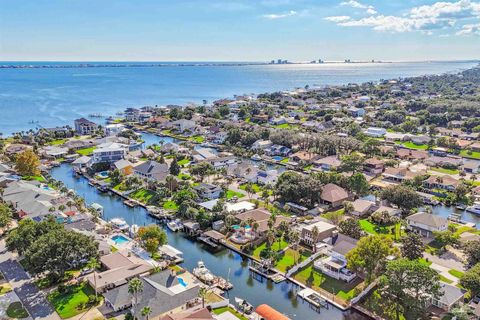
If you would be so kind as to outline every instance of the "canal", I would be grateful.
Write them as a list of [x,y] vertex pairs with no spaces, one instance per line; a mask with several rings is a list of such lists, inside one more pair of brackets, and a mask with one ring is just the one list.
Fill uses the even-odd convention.
[[[340,310],[330,305],[328,310],[324,309],[319,313],[312,310],[308,304],[296,299],[293,293],[296,286],[287,281],[277,284],[265,280],[261,282],[255,279],[250,275],[247,261],[243,259],[241,255],[228,249],[223,250],[218,253],[212,253],[202,244],[191,240],[185,237],[180,233],[173,233],[168,228],[164,228],[168,236],[168,243],[182,251],[185,260],[182,266],[191,272],[199,260],[203,260],[207,267],[215,274],[229,279],[235,287],[229,293],[230,300],[233,304],[235,296],[244,298],[255,306],[265,303],[273,307],[293,319],[311,320],[318,319],[338,320],[347,318]],[[80,196],[84,197],[87,204],[95,202],[101,204],[104,208],[104,219],[108,221],[116,217],[122,218],[129,224],[147,225],[158,222],[147,214],[146,210],[140,207],[132,208],[126,206],[119,197],[101,193],[95,188],[89,185],[87,180],[82,177],[75,177],[72,173],[71,165],[63,164],[50,170],[52,177],[65,183],[68,189],[73,189]]]

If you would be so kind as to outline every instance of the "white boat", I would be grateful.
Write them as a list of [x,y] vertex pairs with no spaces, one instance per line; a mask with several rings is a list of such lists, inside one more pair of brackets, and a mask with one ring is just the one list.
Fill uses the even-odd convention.
[[135,237],[135,236],[137,233],[139,229],[139,226],[136,224],[132,224],[134,225],[131,225],[129,229],[129,233],[131,237]]
[[212,283],[215,278],[213,274],[208,270],[203,262],[204,261],[199,261],[196,268],[193,269],[192,273],[203,282],[208,283]]
[[476,202],[475,204],[474,202],[474,205],[467,207],[466,210],[468,212],[480,215],[480,203]]
[[466,205],[462,204],[457,204],[456,207],[456,209],[460,210],[464,210],[468,207]]
[[257,154],[256,154],[252,156],[251,159],[251,160],[255,161],[259,161],[263,159]]
[[175,219],[177,220],[173,220],[167,223],[167,226],[171,231],[176,232],[182,229],[183,227],[183,225],[179,219]]
[[123,230],[127,230],[129,227],[129,226],[124,219],[120,218],[114,218],[110,220],[110,221],[115,227],[123,231]]
[[235,297],[236,308],[241,312],[247,314],[251,314],[253,311],[253,306],[245,300],[237,297]]
[[93,203],[89,206],[94,210],[98,213],[98,214],[103,215],[104,211],[103,205],[102,207],[101,205],[97,203]]

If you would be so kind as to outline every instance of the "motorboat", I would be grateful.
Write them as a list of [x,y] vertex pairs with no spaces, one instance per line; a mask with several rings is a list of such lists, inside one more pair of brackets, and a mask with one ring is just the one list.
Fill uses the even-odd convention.
[[479,215],[480,215],[480,204],[479,202],[475,202],[472,206],[468,206],[466,209],[467,212],[473,213]]
[[192,273],[203,282],[209,284],[213,282],[215,278],[215,277],[206,267],[203,261],[199,261],[197,264],[197,267],[193,269]]
[[457,204],[456,207],[456,209],[460,210],[464,210],[468,207],[466,205],[462,204]]
[[110,220],[110,221],[115,227],[123,231],[123,230],[127,230],[129,227],[129,226],[124,219],[120,218],[114,218]]
[[182,229],[183,228],[183,224],[182,224],[181,220],[177,219],[175,220],[173,220],[167,223],[167,226],[171,231],[176,232]]
[[253,306],[245,300],[237,297],[235,297],[235,301],[237,309],[243,313],[247,314],[251,314],[253,311]]
[[257,154],[256,154],[252,156],[251,159],[251,160],[255,161],[259,161],[263,159]]

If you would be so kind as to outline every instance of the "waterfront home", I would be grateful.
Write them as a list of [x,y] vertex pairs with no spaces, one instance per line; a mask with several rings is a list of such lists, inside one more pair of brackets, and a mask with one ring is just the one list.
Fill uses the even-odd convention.
[[258,168],[247,161],[243,161],[239,163],[228,164],[226,171],[228,176],[237,178],[242,179],[248,182],[256,183],[257,181]]
[[442,282],[440,282],[440,294],[437,296],[432,296],[431,300],[431,304],[435,307],[439,308],[446,312],[450,311],[455,307],[462,303],[464,298],[465,292],[461,289],[455,286]]
[[388,167],[382,174],[383,178],[388,181],[399,183],[400,183],[406,180],[412,180],[417,176],[422,176],[426,173],[422,171],[418,172],[415,172],[411,171],[407,168],[401,167],[402,168]]
[[421,150],[409,149],[405,148],[401,148],[396,151],[396,156],[401,159],[407,160],[411,160],[420,161],[429,158],[429,154],[427,151]]
[[196,125],[195,121],[191,120],[184,119],[180,119],[169,123],[168,126],[177,132],[182,133],[191,133],[195,131]]
[[168,164],[164,163],[163,164],[152,160],[148,160],[135,166],[133,169],[133,174],[142,178],[147,179],[153,180],[161,182],[164,182],[166,178],[169,174],[169,169]]
[[114,123],[112,124],[107,124],[105,127],[105,132],[107,136],[115,136],[125,130],[125,125],[120,123]]
[[264,185],[274,185],[277,181],[280,175],[280,174],[277,169],[274,169],[270,170],[259,170],[257,174],[257,183]]
[[347,261],[346,257],[347,253],[356,247],[358,240],[338,233],[331,237],[328,242],[329,246],[326,252],[326,256],[314,262],[314,268],[335,279],[350,282],[356,278],[356,274],[347,269]]
[[330,183],[323,186],[322,189],[320,197],[322,203],[326,204],[332,207],[333,208],[338,207],[342,205],[344,201],[348,200],[350,198],[348,193],[346,190],[336,184]]
[[465,162],[462,167],[463,172],[471,174],[475,174],[479,173],[480,169],[480,163],[476,161],[467,161],[469,162]]
[[107,269],[106,271],[93,273],[87,276],[86,279],[90,285],[100,293],[103,293],[107,291],[126,284],[133,278],[148,274],[153,268],[153,266],[138,258],[131,256],[129,257],[125,254],[119,251],[117,251],[110,254],[100,257],[100,261],[103,267]]
[[[315,247],[317,243],[321,242],[325,239],[333,236],[336,230],[336,226],[327,222],[323,221],[319,221],[302,227],[300,235],[300,240],[305,244],[311,247]],[[316,229],[317,233],[316,237],[314,237],[313,229]]]
[[[264,209],[252,209],[254,210],[249,210],[238,214],[234,217],[241,222],[243,221],[246,222],[252,219],[258,223],[258,228],[256,232],[258,236],[262,237],[268,230],[268,221],[272,213]],[[288,217],[277,214],[275,223],[273,228],[278,227],[282,220],[288,222],[286,223],[291,223],[292,219]]]
[[211,149],[207,148],[200,148],[192,151],[193,157],[192,155],[193,161],[194,162],[200,162],[217,158],[217,154],[213,153]]
[[174,312],[170,315],[171,314],[168,314],[160,318],[160,320],[215,320],[218,318],[214,318],[208,308],[202,308],[200,309],[190,310],[188,311]]
[[452,157],[444,156],[446,157],[440,156],[432,156],[426,159],[425,159],[424,163],[427,165],[435,167],[441,167],[456,168],[462,165],[463,161],[461,158],[456,157]]
[[42,148],[41,147],[40,154],[44,157],[50,159],[57,159],[65,157],[68,153],[69,148],[58,146],[46,146]]
[[353,211],[351,213],[352,215],[360,217],[367,216],[374,210],[375,206],[375,202],[374,202],[367,200],[361,199],[359,198],[352,202],[353,207]]
[[72,139],[74,140],[70,140],[64,143],[63,146],[71,150],[76,150],[88,148],[93,147],[97,144],[94,140],[90,139]]
[[123,144],[115,143],[107,143],[96,146],[98,147],[93,150],[92,163],[112,163],[119,160],[124,159],[128,151],[128,146]]
[[439,176],[435,175],[431,175],[428,179],[423,182],[424,186],[429,189],[440,189],[452,192],[457,188],[460,183],[460,181],[456,179],[449,175]]
[[329,171],[338,169],[341,165],[341,160],[335,155],[331,155],[333,156],[328,156],[314,161],[314,165],[324,171]]
[[387,133],[386,129],[382,128],[374,127],[368,127],[364,132],[367,136],[374,137],[382,137]]
[[365,171],[372,174],[377,175],[382,173],[384,169],[384,163],[382,160],[375,158],[370,158],[366,160],[365,161],[363,165],[364,171]]
[[290,159],[303,165],[311,164],[313,162],[319,159],[320,155],[311,152],[303,151],[299,151],[295,153],[294,153],[289,156]]
[[162,152],[169,153],[175,153],[179,152],[181,148],[180,145],[177,144],[172,142],[168,142],[164,144],[160,146],[160,148]]
[[197,193],[200,198],[207,199],[215,199],[219,198],[223,190],[218,186],[211,184],[203,183],[198,184],[200,185],[193,186],[193,188]]
[[264,320],[291,320],[288,317],[266,304],[261,304],[255,309],[255,313],[259,316],[259,320],[263,319]]
[[411,215],[406,218],[407,225],[407,229],[414,232],[419,233],[422,237],[431,238],[434,232],[440,231],[444,231],[448,229],[448,219],[428,213],[420,212],[415,214]]
[[24,144],[9,144],[5,149],[5,154],[10,156],[18,154],[23,152],[28,149],[32,149],[32,147]]
[[127,176],[133,174],[134,170],[133,169],[133,165],[130,161],[123,159],[116,161],[113,165],[114,168],[119,171],[122,175]]
[[[136,318],[143,318],[141,314],[143,307],[147,306],[151,309],[150,319],[157,319],[164,315],[180,311],[184,311],[193,306],[201,305],[201,301],[198,297],[199,283],[195,281],[193,277],[189,276],[188,279],[184,280],[185,275],[182,277],[176,275],[168,269],[146,276],[139,277],[143,284],[143,290],[139,291],[137,295],[137,303],[133,311]],[[105,301],[105,307],[104,314],[110,314],[132,308],[132,296],[128,289],[128,284],[124,284],[106,292],[104,295]]]
[[83,118],[79,118],[79,119],[74,120],[74,124],[75,132],[79,135],[91,135],[97,132],[99,128],[98,124],[95,123],[87,119]]
[[375,206],[373,209],[372,215],[380,213],[387,213],[391,216],[399,216],[401,212],[401,210],[394,208],[390,206],[382,205],[378,206]]
[[258,140],[254,142],[251,147],[252,150],[264,150],[272,146],[274,144],[269,140]]
[[79,170],[82,169],[89,167],[90,163],[91,165],[92,158],[88,156],[81,156],[73,161],[72,164],[73,167],[79,169]]
[[273,145],[263,151],[266,153],[264,154],[271,156],[287,156],[291,153],[291,149],[285,146],[279,145]]

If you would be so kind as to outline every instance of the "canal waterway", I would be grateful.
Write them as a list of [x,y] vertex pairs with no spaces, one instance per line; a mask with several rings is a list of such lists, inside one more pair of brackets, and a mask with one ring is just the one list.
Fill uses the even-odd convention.
[[[340,320],[346,318],[340,310],[330,305],[329,310],[323,309],[320,314],[312,310],[307,303],[303,303],[301,299],[296,299],[294,295],[295,285],[287,281],[277,284],[265,280],[261,282],[253,278],[250,274],[247,261],[236,252],[226,249],[218,253],[213,253],[201,243],[188,239],[180,233],[173,233],[168,228],[164,228],[167,234],[169,244],[182,251],[185,260],[182,266],[191,272],[198,262],[201,259],[213,273],[228,279],[235,286],[229,293],[230,300],[233,304],[235,296],[244,298],[255,306],[265,303],[273,307],[293,319],[311,320],[318,319]],[[122,199],[116,196],[111,196],[106,193],[100,193],[96,188],[89,185],[86,178],[73,176],[70,164],[64,164],[51,170],[52,177],[65,183],[68,189],[73,189],[80,196],[84,197],[88,205],[95,202],[105,207],[103,219],[108,221],[117,217],[123,218],[129,224],[147,225],[158,222],[148,215],[146,210],[140,207],[130,208],[123,204]]]

